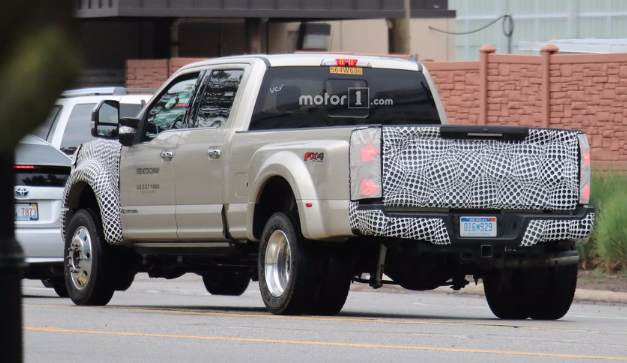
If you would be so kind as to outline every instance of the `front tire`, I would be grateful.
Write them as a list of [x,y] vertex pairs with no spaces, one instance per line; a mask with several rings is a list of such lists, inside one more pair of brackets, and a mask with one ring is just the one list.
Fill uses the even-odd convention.
[[71,299],[76,305],[106,305],[112,297],[115,290],[115,285],[112,279],[115,274],[111,264],[110,247],[105,240],[101,224],[97,213],[90,209],[81,209],[74,214],[66,232],[64,273],[68,292]]
[[263,231],[259,251],[258,267],[260,292],[265,305],[271,313],[281,315],[296,315],[306,313],[310,308],[317,291],[316,285],[315,270],[316,255],[307,241],[303,238],[297,217],[293,214],[279,212],[270,217]]
[[246,290],[250,282],[250,276],[248,273],[240,272],[214,272],[214,273],[203,275],[203,282],[208,292],[213,295],[238,296],[242,295]]

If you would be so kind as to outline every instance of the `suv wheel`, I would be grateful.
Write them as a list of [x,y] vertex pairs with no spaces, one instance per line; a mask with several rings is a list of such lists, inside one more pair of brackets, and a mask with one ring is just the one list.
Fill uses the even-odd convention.
[[293,214],[280,212],[271,216],[266,224],[262,236],[259,251],[258,269],[259,273],[259,284],[262,298],[268,310],[274,314],[294,315],[304,313],[309,310],[317,291],[316,287],[315,264],[316,256],[308,241],[303,238],[297,217]]
[[97,214],[92,209],[82,209],[75,213],[68,227],[65,244],[65,266],[64,270],[67,289],[71,300],[77,305],[106,305],[112,297],[115,290],[111,277],[113,270],[110,263],[110,247],[105,241],[101,225]]
[[242,272],[214,272],[203,276],[203,282],[208,292],[213,295],[241,296],[246,290],[250,281],[250,274]]
[[54,290],[59,297],[65,298],[69,297],[69,295],[64,276],[60,275],[61,276],[56,276],[50,279],[50,282]]

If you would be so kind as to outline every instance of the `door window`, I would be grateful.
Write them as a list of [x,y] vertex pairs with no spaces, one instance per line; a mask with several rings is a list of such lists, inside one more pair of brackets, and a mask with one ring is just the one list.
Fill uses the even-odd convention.
[[142,141],[147,141],[151,140],[163,131],[175,128],[181,128],[184,122],[186,113],[189,108],[189,101],[193,98],[193,94],[199,74],[199,72],[183,75],[172,82],[166,90],[161,94],[156,102],[152,104],[146,113],[146,119]]
[[206,77],[204,91],[199,103],[198,110],[195,118],[190,126],[196,128],[218,128],[224,124],[228,120],[232,106],[245,70],[214,70],[210,76]]

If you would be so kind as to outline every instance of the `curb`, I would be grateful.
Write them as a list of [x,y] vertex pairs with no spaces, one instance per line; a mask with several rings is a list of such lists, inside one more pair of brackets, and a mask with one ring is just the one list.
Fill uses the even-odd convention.
[[[575,293],[574,300],[577,301],[599,302],[612,303],[627,303],[627,293],[602,290],[577,289]],[[476,285],[472,283],[459,291],[450,290],[450,287],[440,287],[432,291],[434,292],[450,294],[468,294],[485,296],[482,282]]]

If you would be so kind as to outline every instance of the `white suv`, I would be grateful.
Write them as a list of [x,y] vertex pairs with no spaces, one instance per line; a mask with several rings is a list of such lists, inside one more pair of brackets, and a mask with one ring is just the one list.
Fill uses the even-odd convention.
[[[104,88],[89,88],[65,91],[57,101],[45,123],[32,133],[49,142],[54,147],[69,155],[73,154],[77,147],[81,144],[95,139],[91,134],[90,123],[92,109],[103,99],[120,101],[120,117],[135,117],[141,109],[153,95],[154,89],[129,89],[122,87],[108,87]],[[143,93],[140,94],[127,94],[131,91]]]
[[[58,295],[64,297],[68,296],[63,275],[63,242],[60,231],[61,199],[65,182],[70,172],[70,157],[80,144],[93,140],[90,127],[92,109],[103,99],[114,99],[120,102],[120,113],[122,117],[134,117],[152,96],[155,90],[141,89],[132,90],[121,87],[109,87],[72,90],[64,92],[43,125],[21,141],[16,151],[15,217],[16,235],[26,254],[26,261],[29,265],[24,277],[32,279],[41,279],[45,286],[54,288]],[[128,94],[128,91],[138,91],[142,94]]]

